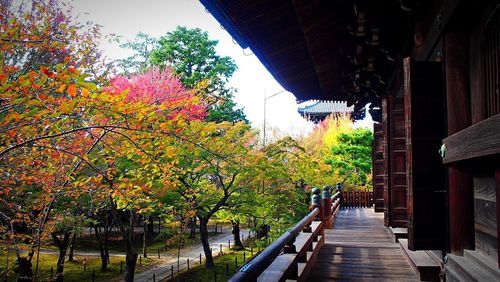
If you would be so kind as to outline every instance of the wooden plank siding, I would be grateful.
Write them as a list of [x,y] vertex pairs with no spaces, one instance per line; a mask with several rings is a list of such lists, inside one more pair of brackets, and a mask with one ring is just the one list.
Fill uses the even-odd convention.
[[485,175],[480,177],[474,177],[474,208],[475,230],[475,246],[477,251],[489,257],[493,260],[497,260],[498,254],[497,231],[497,214],[496,191],[496,181],[494,175]]
[[384,164],[383,162],[384,176],[383,190],[384,206],[384,226],[389,227],[391,224],[391,210],[390,191],[389,174],[388,176],[389,168],[389,150],[388,119],[388,99],[382,99],[382,120],[383,140],[382,144],[383,148],[383,156]]
[[418,281],[417,276],[408,263],[399,244],[393,241],[387,229],[383,224],[383,214],[374,212],[372,208],[360,208],[356,209],[344,209],[339,212],[334,228],[325,230],[325,243],[317,256],[316,261],[309,274],[306,281],[330,281],[334,280],[349,281],[378,281],[382,280],[405,281]]
[[372,146],[372,167],[374,199],[374,208],[375,212],[384,212],[384,183],[386,175],[384,153],[384,134],[383,127],[382,123],[374,123],[374,138]]
[[390,221],[392,227],[407,227],[407,200],[406,159],[406,143],[404,101],[403,97],[398,95],[398,97],[389,97],[389,142],[389,171],[390,199],[391,209]]

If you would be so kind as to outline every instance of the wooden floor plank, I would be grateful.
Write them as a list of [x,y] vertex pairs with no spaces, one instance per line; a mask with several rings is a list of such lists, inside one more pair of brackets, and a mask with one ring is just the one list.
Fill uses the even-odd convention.
[[406,260],[399,244],[395,243],[390,234],[383,224],[383,214],[375,213],[372,208],[360,208],[358,209],[341,209],[338,215],[333,228],[325,230],[325,244],[320,251],[306,281],[405,281],[418,281],[417,276]]

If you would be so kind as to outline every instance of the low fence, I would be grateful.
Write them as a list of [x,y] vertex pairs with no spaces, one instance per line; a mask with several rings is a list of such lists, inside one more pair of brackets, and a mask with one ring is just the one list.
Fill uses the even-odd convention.
[[374,203],[373,194],[373,192],[369,191],[343,191],[342,194],[342,200],[341,204],[342,208],[365,208],[372,207]]

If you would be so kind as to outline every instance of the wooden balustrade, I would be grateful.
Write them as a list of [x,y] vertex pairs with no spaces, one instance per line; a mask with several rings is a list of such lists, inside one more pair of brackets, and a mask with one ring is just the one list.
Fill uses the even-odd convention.
[[315,260],[316,256],[324,242],[323,232],[323,221],[318,217],[321,213],[321,209],[316,206],[313,210],[291,229],[285,233],[250,261],[241,267],[238,271],[229,281],[235,282],[246,281],[283,281],[287,279],[291,279],[301,281],[306,277]]
[[361,208],[372,207],[374,203],[373,194],[373,192],[369,191],[343,191],[342,194],[341,207],[344,208]]
[[333,224],[341,206],[341,202],[342,200],[341,198],[342,192],[338,191],[332,196],[332,209],[331,207],[332,214],[332,218]]
[[324,242],[324,228],[332,228],[333,224],[341,206],[342,200],[342,194],[339,190],[332,196],[330,196],[330,187],[324,186],[322,197],[318,188],[313,189],[313,195],[311,199],[311,212],[292,228],[280,237],[250,261],[241,267],[238,271],[229,281],[233,282],[250,281],[284,281],[288,279],[303,281],[314,263],[316,256]]

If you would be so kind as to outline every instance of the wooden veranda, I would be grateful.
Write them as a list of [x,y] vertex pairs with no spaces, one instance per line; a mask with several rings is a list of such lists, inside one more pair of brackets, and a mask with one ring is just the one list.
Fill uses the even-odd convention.
[[383,224],[383,213],[375,213],[373,206],[373,194],[369,192],[344,193],[338,191],[331,197],[329,186],[325,186],[320,197],[320,189],[314,187],[311,199],[311,212],[293,227],[241,268],[230,280],[231,282],[258,281],[359,281],[367,280],[388,281],[409,281],[432,280],[437,279],[421,279],[407,261],[402,245],[396,242],[390,232]]
[[415,273],[408,263],[399,244],[395,242],[383,224],[383,214],[374,212],[373,208],[356,208],[352,209],[340,209],[335,222],[333,229],[324,229],[324,243],[305,281],[329,281],[334,280],[343,281],[356,280],[354,281],[370,280],[419,281]]

